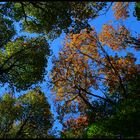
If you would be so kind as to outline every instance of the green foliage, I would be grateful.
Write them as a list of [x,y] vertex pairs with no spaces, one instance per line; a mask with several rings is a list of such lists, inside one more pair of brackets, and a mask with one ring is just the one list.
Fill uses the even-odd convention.
[[[96,113],[88,112],[90,117],[90,125],[87,130],[87,136],[91,138],[98,137],[112,137],[116,138],[120,137],[125,138],[137,138],[139,133],[140,124],[139,115],[140,117],[140,112],[139,105],[140,107],[139,96],[139,74],[136,74],[134,78],[134,79],[127,81],[127,90],[128,94],[127,99],[124,99],[118,98],[118,100],[115,105],[110,108],[108,105],[107,109],[108,107],[111,109],[109,115],[108,113],[103,115],[102,115],[104,111],[106,112],[106,107],[105,109],[104,104],[98,103],[98,106],[95,106],[97,109]],[[98,108],[104,108],[105,110],[100,110],[101,113],[98,113]],[[113,96],[110,98],[114,98]]]
[[[128,100],[122,101],[116,104],[118,105],[114,107],[118,108],[117,109],[116,113],[111,113],[113,114],[109,117],[103,118],[99,118],[101,119],[96,121],[93,117],[94,120],[95,121],[89,124],[92,124],[88,126],[87,131],[87,137],[90,138],[106,138],[104,137],[111,138],[116,138],[120,137],[127,138],[132,138],[137,137],[138,133],[139,135],[140,120],[139,122],[140,111],[139,106],[140,104],[138,99],[135,100],[129,99]],[[97,115],[92,116],[94,117],[95,116]],[[114,111],[114,108],[113,109]]]
[[[49,109],[50,109],[50,107],[48,103],[46,102],[46,98],[44,94],[37,88],[35,90],[31,91],[28,93],[20,97],[19,98],[20,103],[23,108],[24,116],[21,116],[21,120],[25,120],[24,121],[28,119],[28,120],[23,130],[18,133],[18,137],[22,137],[29,138],[27,137],[35,138],[44,137],[44,138],[48,136],[47,132],[50,127],[51,129],[52,123],[52,115]],[[22,126],[22,121],[21,124]],[[27,133],[29,134],[26,134]]]
[[1,97],[0,102],[0,138],[12,137],[13,134],[12,133],[11,129],[13,128],[13,124],[14,124],[17,119],[18,121],[20,114],[21,116],[21,108],[22,107],[18,106],[15,105],[16,101],[16,100],[12,94],[6,93]]
[[140,20],[140,2],[136,2],[135,7],[135,15],[137,18],[137,20]]
[[6,18],[4,18],[0,13],[0,48],[2,48],[9,40],[10,42],[10,40],[15,34],[15,30],[13,24],[14,23],[10,20]]
[[48,131],[52,126],[53,121],[52,117],[52,113],[50,111],[50,106],[48,103],[44,93],[43,94],[39,88],[35,88],[34,90],[30,91],[26,94],[19,96],[21,97],[15,98],[12,94],[8,94],[8,93],[3,95],[0,102],[0,138],[44,138],[49,137]]
[[74,29],[81,31],[80,30],[81,28],[85,28],[86,24],[83,22],[86,21],[90,18],[94,18],[98,16],[100,11],[106,6],[106,2],[71,2],[54,2],[50,1],[52,2],[37,2],[39,3],[33,2],[19,2],[15,3],[11,2],[7,2],[3,4],[0,5],[1,7],[1,13],[17,21],[22,20],[23,26],[24,29],[29,32],[33,33],[33,32],[46,34],[47,35],[49,39],[53,39],[59,36],[62,32],[63,31],[67,32],[72,24],[74,27],[75,25],[79,27]]
[[[125,49],[128,43],[139,46],[139,40],[129,36],[130,32],[127,30],[121,30],[118,35],[113,26],[104,26],[105,30],[99,38],[98,44],[107,58],[98,57],[98,51],[93,47],[97,45],[95,35],[95,33],[91,39],[91,44],[88,45],[92,29],[88,23],[89,19],[94,19],[100,15],[100,11],[104,8],[107,12],[112,4],[107,8],[107,2],[51,2],[30,2],[8,2],[0,3],[0,85],[8,83],[12,89],[16,89],[17,91],[29,89],[33,85],[43,81],[47,64],[47,59],[50,54],[49,46],[45,38],[52,40],[60,36],[62,32],[69,33],[70,37],[74,37],[74,42],[71,43],[71,47],[69,53],[66,49],[64,53],[61,53],[62,62],[62,66],[59,64],[55,66],[55,78],[54,83],[57,82],[60,99],[65,102],[62,108],[58,109],[63,122],[65,112],[67,113],[80,112],[80,115],[86,113],[85,122],[80,117],[76,120],[71,120],[66,127],[61,133],[61,138],[118,138],[118,136],[126,138],[134,138],[139,134],[140,122],[139,118],[140,114],[139,105],[140,107],[139,97],[140,75],[136,73],[139,72],[139,65],[134,65],[135,61],[133,56],[123,61],[123,59],[113,59],[113,56],[108,55],[100,43],[104,43],[113,49],[119,51],[120,46]],[[41,92],[40,88],[36,88],[17,98],[11,93],[4,94],[0,99],[0,138],[55,138],[48,133],[53,124],[52,114],[48,103],[44,93]],[[94,62],[98,62],[95,66],[100,74],[106,75],[106,84],[103,85],[108,89],[105,98],[100,98],[101,100],[87,102],[89,96],[85,94],[93,95],[87,89],[92,86],[97,90],[101,80],[94,79],[92,73],[94,74]],[[30,33],[37,33],[46,37],[30,38],[20,37],[15,39],[13,38],[16,32],[13,23],[16,22],[21,22],[23,31],[26,31]],[[114,8],[116,19],[124,18],[128,17],[128,13],[127,8],[129,3],[115,3],[115,8]],[[72,96],[71,101],[75,100],[78,104],[71,103],[62,95],[63,89],[66,89],[68,94],[75,93],[79,96]],[[135,15],[139,21],[140,19],[140,2],[136,2],[135,9]],[[104,60],[103,65],[106,69],[97,69],[101,62],[100,60]],[[93,60],[89,68],[88,66],[88,57]],[[77,55],[75,52],[80,52],[76,48],[81,48],[81,51],[87,55],[81,53]],[[86,29],[85,36],[82,35],[81,29]],[[65,83],[61,82],[64,79],[69,79],[69,81]],[[92,109],[91,111],[86,105],[87,103]],[[62,74],[62,79],[56,77]],[[118,10],[117,5],[123,6]],[[72,61],[76,64],[73,68]],[[89,49],[83,50],[84,46]],[[124,87],[124,92],[122,92],[122,87]],[[67,39],[69,43],[71,38]],[[78,41],[79,35],[81,39]],[[78,66],[83,65],[83,68]],[[110,92],[113,94],[109,96]],[[101,97],[97,95],[94,97]],[[137,71],[134,70],[138,67]],[[82,59],[77,59],[81,57]],[[127,96],[121,94],[123,93]]]
[[9,42],[5,45],[3,50],[0,50],[1,53],[0,54],[1,55],[0,62],[0,79],[1,83],[5,83],[8,82],[11,86],[15,86],[17,89],[18,90],[24,90],[28,88],[34,84],[40,81],[40,82],[43,80],[45,72],[45,68],[47,64],[47,58],[50,54],[49,46],[45,39],[43,38],[34,38],[28,39],[21,37],[19,38],[17,38],[16,41],[13,41]]
[[96,123],[92,124],[92,125],[88,127],[87,134],[87,138],[103,138],[108,137],[109,138],[113,138],[114,135],[110,132],[106,131],[106,130],[102,125],[101,123],[97,124],[99,123]]
[[[105,124],[106,124],[106,129],[110,130],[108,131],[114,131],[112,132],[116,135],[119,134],[123,137],[136,137],[139,132],[140,123],[139,119],[140,113],[139,113],[140,111],[139,106],[140,104],[138,99],[134,100],[130,99],[122,102],[118,105],[118,109],[119,111],[107,120]],[[113,123],[113,127],[112,125]]]

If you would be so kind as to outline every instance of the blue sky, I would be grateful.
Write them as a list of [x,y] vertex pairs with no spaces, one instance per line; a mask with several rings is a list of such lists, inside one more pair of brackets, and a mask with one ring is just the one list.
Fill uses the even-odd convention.
[[[99,33],[100,33],[102,29],[102,25],[105,24],[110,23],[111,20],[113,25],[119,24],[124,25],[131,31],[132,35],[136,36],[134,35],[136,35],[135,31],[136,32],[140,34],[140,21],[137,21],[136,17],[134,17],[132,11],[133,13],[134,7],[134,3],[129,7],[130,9],[130,17],[124,21],[121,20],[117,21],[115,19],[113,15],[112,9],[109,10],[106,15],[104,15],[100,16],[95,19],[91,20],[90,21],[89,23],[93,26],[94,26],[98,34]],[[61,36],[56,39],[52,42],[50,42],[51,49],[53,53],[53,55],[58,56],[59,49],[60,50],[63,46],[62,45],[65,34],[63,33],[62,32]],[[51,92],[48,88],[46,84],[47,83],[42,83],[41,86],[42,90],[46,95],[48,99],[49,104],[50,102],[52,112],[54,113],[54,117],[56,118],[57,116],[55,108],[53,101],[53,97]],[[21,32],[20,29],[20,28],[18,23],[15,23],[15,27],[17,30],[18,35],[27,35],[32,37],[36,37],[38,35],[36,34],[30,34],[25,32]],[[45,76],[46,79],[48,79],[49,73],[52,67],[52,63],[51,61],[52,55],[49,59],[48,63],[48,67],[45,69],[48,71],[48,75]],[[140,51],[136,51],[133,49],[128,50],[131,52],[131,51],[135,52],[135,55],[137,59],[136,63],[140,63]],[[61,130],[62,128],[61,123],[60,125],[57,119],[56,119],[54,123],[54,128],[57,127],[58,127],[57,130]],[[0,89],[2,95],[5,91],[5,87],[4,87]],[[118,55],[123,55],[126,53],[123,51],[118,53],[120,54]],[[106,50],[111,54],[113,54],[113,53],[110,49]],[[27,93],[22,91],[21,93],[17,93],[17,95]],[[7,87],[6,91],[7,91],[11,90]]]

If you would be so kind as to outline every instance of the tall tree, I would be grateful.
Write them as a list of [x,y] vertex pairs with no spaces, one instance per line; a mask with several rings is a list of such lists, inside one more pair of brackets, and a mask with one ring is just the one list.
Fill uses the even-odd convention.
[[49,137],[49,132],[48,130],[52,127],[53,121],[53,116],[50,110],[50,106],[48,103],[44,93],[38,88],[34,88],[36,89],[32,90],[25,94],[20,96],[21,97],[16,98],[11,94],[8,93],[3,95],[0,102],[0,128],[0,138],[45,138]]
[[34,38],[28,39],[23,37],[19,37],[14,41],[8,42],[0,51],[0,81],[2,84],[7,83],[9,83],[12,87],[16,87],[17,90],[21,90],[22,89],[24,90],[32,86],[32,84],[36,84],[38,82],[43,80],[45,72],[45,67],[47,64],[47,58],[50,54],[49,46],[45,39],[43,38]]
[[[113,104],[112,100],[107,95],[102,88],[103,88],[103,85],[108,88],[109,92],[113,94],[113,90],[118,90],[120,97],[124,99],[128,97],[127,90],[127,81],[134,78],[135,74],[139,72],[139,65],[135,64],[136,59],[133,54],[128,52],[125,57],[119,57],[118,52],[127,47],[130,47],[122,43],[124,38],[118,42],[118,38],[113,38],[113,33],[111,25],[110,27],[111,34],[103,30],[104,34],[97,35],[97,34],[94,28],[92,31],[83,30],[80,34],[69,34],[66,38],[66,40],[63,48],[59,55],[59,58],[54,60],[54,67],[52,71],[52,81],[54,85],[54,90],[57,94],[58,100],[75,100],[79,101],[79,97],[83,101],[89,106],[94,109],[89,101],[89,96],[95,97],[104,100]],[[112,50],[116,52],[116,55],[112,56],[108,54],[104,46],[104,45],[108,45]],[[118,32],[123,32],[127,34],[126,39],[128,35],[129,37],[128,31],[122,27],[119,27]],[[94,90],[99,90],[105,95],[98,95],[94,93]],[[103,38],[110,38],[110,42],[108,39],[106,43]]]

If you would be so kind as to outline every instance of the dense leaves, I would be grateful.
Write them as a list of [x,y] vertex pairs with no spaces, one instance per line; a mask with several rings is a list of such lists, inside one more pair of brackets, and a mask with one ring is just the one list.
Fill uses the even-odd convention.
[[11,40],[9,39],[13,39],[12,38],[15,34],[15,30],[13,24],[14,23],[10,20],[6,18],[4,18],[1,14],[0,16],[0,48],[1,48],[9,41]]
[[[139,132],[140,123],[139,118],[140,114],[139,105],[140,92],[139,88],[140,72],[140,67],[138,54],[140,47],[140,38],[138,34],[125,23],[125,19],[129,20],[132,12],[139,21],[139,2],[132,3],[128,2],[65,2],[40,2],[23,2],[1,2],[0,5],[0,87],[7,85],[9,91],[0,97],[0,138],[50,138],[52,133],[56,133],[53,131],[53,116],[45,94],[41,90],[39,87],[33,88],[40,84],[45,85],[46,71],[48,59],[50,55],[50,48],[48,43],[59,37],[62,33],[66,34],[63,46],[58,55],[52,59],[53,65],[50,75],[51,81],[51,93],[50,101],[54,97],[53,103],[56,111],[57,117],[62,125],[61,138],[139,138],[140,130]],[[90,21],[108,13],[113,12],[114,16],[114,20],[103,25],[100,32],[95,24],[93,28]],[[37,37],[18,36],[15,24],[19,24],[24,33],[36,33]],[[28,90],[28,92],[17,97],[15,93],[24,90]],[[134,10],[129,10],[133,7]]]
[[14,97],[13,94],[9,93],[5,93],[2,97],[0,103],[0,138],[44,138],[49,137],[49,135],[48,131],[51,127],[53,122],[52,115],[52,114],[50,111],[50,106],[47,101],[44,92],[43,94],[39,88],[35,88],[35,89],[17,98]]
[[14,41],[9,42],[4,46],[3,50],[0,50],[0,75],[0,80],[3,84],[7,82],[12,86],[14,86],[18,89],[24,89],[22,90],[29,88],[31,85],[43,80],[45,72],[45,67],[47,63],[47,56],[49,56],[50,55],[49,46],[45,39],[41,38],[36,38],[28,39],[21,37],[19,38],[18,38]]
[[8,3],[1,4],[1,13],[17,21],[22,20],[23,22],[23,26],[26,31],[46,34],[49,38],[49,39],[53,39],[59,36],[62,32],[63,31],[68,32],[69,28],[71,24],[78,32],[81,28],[85,28],[87,24],[88,19],[90,18],[94,18],[98,16],[100,11],[106,6],[105,2],[54,2],[37,2],[39,3],[33,2],[18,2],[14,3],[12,2],[6,2]]
[[83,138],[85,134],[86,130],[86,126],[88,126],[88,121],[87,116],[80,116],[80,117],[76,119],[71,119],[66,121],[68,122],[65,122],[63,131],[62,132],[62,137],[65,138]]
[[[52,82],[54,85],[52,89],[56,94],[56,98],[57,102],[65,101],[62,108],[63,112],[69,113],[72,109],[70,108],[72,107],[79,110],[83,114],[87,114],[88,110],[93,110],[88,113],[90,119],[90,123],[93,123],[87,131],[87,134],[80,133],[80,130],[75,130],[72,125],[68,130],[62,132],[62,137],[76,137],[75,134],[79,137],[118,137],[118,135],[124,137],[128,137],[135,136],[139,133],[138,129],[139,125],[139,121],[137,120],[136,134],[134,132],[126,133],[135,126],[132,118],[136,118],[136,114],[130,111],[131,113],[127,110],[135,110],[137,105],[133,102],[133,97],[139,98],[138,87],[132,88],[134,81],[137,80],[140,68],[140,64],[136,64],[136,58],[133,52],[128,50],[132,48],[137,51],[139,42],[137,37],[133,37],[128,29],[124,25],[115,27],[109,24],[105,24],[102,31],[97,34],[95,28],[87,28],[83,30],[79,33],[71,33],[67,34],[64,44],[64,46],[59,54],[59,58],[53,58],[54,66],[51,74]],[[127,12],[122,10],[122,15],[118,15],[121,17],[115,17],[125,19],[127,16]],[[103,103],[95,104],[93,97],[99,98]],[[130,118],[128,120],[125,120],[126,116],[122,113],[125,109]],[[114,55],[110,55],[107,50],[108,48],[114,52]],[[125,50],[125,55],[120,57],[119,53]],[[129,107],[128,102],[133,106],[132,109],[128,109]],[[121,122],[125,126],[120,129]],[[126,125],[130,119],[130,123],[129,127]],[[119,120],[120,125],[117,124],[117,120]],[[124,127],[127,127],[128,129],[126,132]],[[75,124],[75,129],[79,125]],[[111,128],[114,123],[114,129]],[[77,123],[73,119],[72,122]],[[128,3],[125,3],[127,7],[128,5]],[[99,90],[101,93],[97,94]],[[88,105],[86,108],[84,104]],[[135,89],[137,92],[132,91]],[[62,114],[58,111],[61,116]],[[65,105],[67,103],[70,105]],[[74,102],[76,104],[73,106]],[[71,122],[68,126],[72,124]],[[101,96],[102,92],[103,96]]]
[[137,17],[137,20],[140,20],[140,2],[136,2],[134,15]]
[[[93,30],[93,31],[87,33],[87,31],[86,30],[82,32],[79,34],[71,34],[67,36],[65,45],[63,49],[60,53],[60,58],[53,61],[55,65],[52,72],[52,81],[54,84],[54,90],[57,91],[57,95],[59,99],[60,100],[64,100],[64,98],[71,99],[76,95],[77,95],[84,100],[84,98],[88,98],[87,94],[88,95],[89,95],[102,99],[109,101],[107,98],[104,98],[91,92],[90,91],[92,87],[95,91],[101,89],[101,84],[102,84],[106,85],[109,89],[110,92],[114,92],[112,91],[118,89],[122,97],[126,98],[126,89],[125,85],[128,80],[134,78],[133,75],[138,72],[139,72],[139,65],[135,64],[136,59],[133,55],[133,54],[128,52],[125,57],[119,57],[117,53],[117,51],[121,51],[122,47],[121,49],[119,45],[115,46],[117,47],[116,55],[115,56],[111,56],[106,52],[105,47],[101,45],[100,41],[104,42],[103,40],[99,40],[96,33],[94,29]],[[107,45],[107,43],[106,43],[102,45]],[[115,38],[116,40],[117,42],[117,38]]]
[[119,104],[115,107],[119,110],[117,112],[112,114],[111,117],[105,119],[101,118],[100,121],[96,121],[96,123],[92,123],[92,125],[89,125],[87,129],[87,137],[90,138],[94,137],[101,138],[107,137],[110,138],[110,137],[117,138],[131,138],[138,137],[139,135],[139,131],[140,123],[139,118],[138,120],[140,114],[139,113],[139,99],[135,99],[131,100],[130,99],[125,101],[118,103]]

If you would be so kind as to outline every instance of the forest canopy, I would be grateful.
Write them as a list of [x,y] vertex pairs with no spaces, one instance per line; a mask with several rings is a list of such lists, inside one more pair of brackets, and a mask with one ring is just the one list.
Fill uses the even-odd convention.
[[[57,1],[40,2],[30,1],[20,1],[18,2],[0,2],[0,97],[0,138],[91,138],[140,138],[140,119],[140,111],[139,107],[140,103],[140,59],[139,55],[140,47],[140,31],[136,26],[140,24],[140,2],[113,2],[63,1],[65,2]],[[59,38],[63,43],[54,44],[58,53],[54,53],[52,43]],[[61,123],[62,129],[56,129],[53,127],[59,127]],[[64,34],[64,40],[60,38]],[[59,124],[53,123],[57,120]]]

